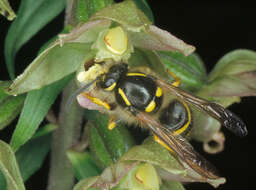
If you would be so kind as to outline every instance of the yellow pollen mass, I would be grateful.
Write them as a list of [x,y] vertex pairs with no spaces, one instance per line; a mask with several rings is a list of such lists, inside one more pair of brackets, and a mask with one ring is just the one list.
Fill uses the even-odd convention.
[[111,29],[110,29],[104,38],[104,41],[108,50],[109,50],[113,53],[120,55],[121,55],[127,50],[128,42],[127,36],[123,29],[119,26]]
[[155,101],[153,99],[148,105],[145,110],[147,112],[151,112],[155,109],[156,105]]

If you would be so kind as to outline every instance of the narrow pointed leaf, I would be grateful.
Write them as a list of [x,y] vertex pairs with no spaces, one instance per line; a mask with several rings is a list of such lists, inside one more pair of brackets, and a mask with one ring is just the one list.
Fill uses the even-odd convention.
[[12,120],[16,118],[16,117],[20,112],[22,108],[23,103],[25,98],[25,95],[16,96],[16,97],[6,94],[5,89],[10,85],[10,81],[0,81],[0,130],[4,128],[12,122]]
[[14,151],[17,151],[19,148],[21,146],[30,139],[47,113],[49,109],[55,100],[57,96],[66,85],[72,79],[73,75],[69,75],[63,79],[43,88],[39,90],[36,90],[29,92],[26,98],[23,109],[19,118],[19,120],[12,137],[10,144]]
[[7,19],[11,21],[12,20],[16,17],[16,16],[15,12],[14,12],[9,4],[8,0],[1,0],[0,3],[0,14],[1,14],[7,18]]
[[15,56],[18,50],[42,28],[61,12],[64,9],[66,0],[36,0],[38,1],[30,0],[22,0],[17,14],[18,16],[12,24],[8,32],[5,43],[5,55],[6,63],[10,77],[13,79],[15,75],[14,62]]
[[35,59],[26,69],[23,74],[16,78],[13,83],[8,89],[8,93],[14,95],[23,93],[32,90],[38,89],[57,81],[70,74],[74,72],[78,69],[81,64],[93,58],[94,54],[90,48],[90,44],[78,43],[66,43],[61,47],[58,45],[54,45],[48,48]]
[[9,145],[2,141],[0,141],[0,170],[5,177],[7,186],[7,190],[25,190],[25,189],[21,175],[19,169],[14,153]]
[[143,13],[143,12],[136,8],[136,6],[132,0],[127,0],[120,3],[117,3],[107,7],[99,11],[90,18],[91,20],[96,19],[109,19],[118,23],[128,28],[128,29],[137,31],[144,27],[145,24],[151,24],[149,20],[147,18]]
[[51,145],[51,133],[52,129],[56,128],[56,125],[49,124],[41,128],[29,141],[16,152],[16,157],[18,164],[20,168],[21,175],[24,181],[25,181],[41,167],[46,156],[50,149]]
[[100,175],[100,171],[101,171],[95,164],[91,157],[91,155],[87,152],[79,152],[72,150],[68,150],[67,155],[69,159],[70,160],[75,173],[77,179],[79,180],[90,177]]
[[89,143],[90,149],[96,164],[101,168],[105,168],[111,164],[117,162],[121,156],[131,148],[135,143],[129,132],[124,124],[118,124],[113,130],[109,130],[107,126],[109,118],[103,115],[96,111],[86,111],[86,117],[92,122],[93,126],[90,126],[89,131]]
[[154,23],[154,17],[151,9],[146,0],[133,0],[137,7],[138,8],[142,11],[144,12],[144,13],[151,22]]

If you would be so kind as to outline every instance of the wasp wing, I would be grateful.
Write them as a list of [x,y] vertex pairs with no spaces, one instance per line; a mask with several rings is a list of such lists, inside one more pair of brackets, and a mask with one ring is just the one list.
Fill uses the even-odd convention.
[[161,80],[157,79],[156,82],[157,82],[159,86],[166,89],[176,96],[184,101],[193,105],[199,109],[204,111],[208,113],[211,116],[216,119],[224,126],[231,131],[237,135],[241,137],[243,137],[247,135],[247,130],[246,126],[242,120],[240,118],[230,111],[224,108],[220,105],[216,103],[207,101],[207,100],[200,98],[190,94],[183,90]]
[[176,153],[178,157],[200,175],[209,179],[215,179],[219,178],[216,171],[215,167],[211,165],[208,161],[198,154],[194,149],[188,142],[188,141],[181,136],[179,135],[173,134],[173,132],[163,126],[157,121],[145,113],[139,112],[136,116],[140,122],[150,128],[151,131],[157,136],[169,147]]

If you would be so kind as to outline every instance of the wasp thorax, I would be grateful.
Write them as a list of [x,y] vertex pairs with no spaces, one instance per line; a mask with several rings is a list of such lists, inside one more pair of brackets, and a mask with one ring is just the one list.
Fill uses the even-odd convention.
[[103,76],[101,81],[99,83],[100,87],[104,89],[104,90],[111,91],[115,88],[117,84],[121,77],[127,73],[128,69],[127,64],[118,64],[113,66],[109,69],[108,73],[107,73]]

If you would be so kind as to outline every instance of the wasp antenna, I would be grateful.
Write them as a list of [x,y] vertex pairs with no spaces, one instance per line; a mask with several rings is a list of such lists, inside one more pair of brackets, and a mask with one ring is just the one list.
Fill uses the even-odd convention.
[[96,79],[86,84],[82,87],[75,91],[69,98],[65,106],[65,110],[66,112],[68,111],[70,107],[73,102],[73,101],[75,98],[77,96],[89,87],[95,82],[100,79],[99,78],[98,76]]

